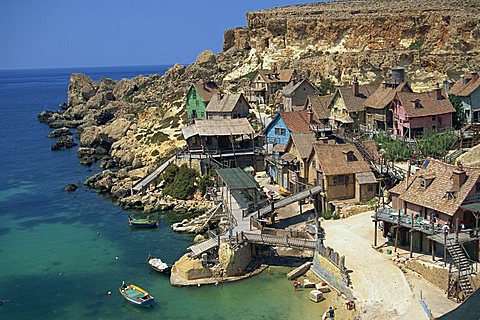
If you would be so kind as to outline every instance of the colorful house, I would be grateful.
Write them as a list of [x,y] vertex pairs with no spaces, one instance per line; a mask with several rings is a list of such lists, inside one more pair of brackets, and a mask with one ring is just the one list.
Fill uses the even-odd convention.
[[248,102],[245,98],[242,93],[234,94],[229,94],[215,93],[211,98],[208,104],[205,109],[207,117],[207,119],[226,119],[245,118],[249,115],[250,106]]
[[206,113],[205,109],[210,100],[213,96],[221,91],[214,81],[208,81],[201,83],[196,83],[192,84],[187,92],[186,98],[187,114],[188,119],[192,120],[197,119],[206,119]]
[[364,103],[369,96],[374,92],[375,88],[369,85],[360,85],[356,77],[351,87],[343,87],[337,88],[333,98],[333,101],[330,106],[330,120],[332,125],[338,128],[340,127],[347,128],[350,130],[354,130],[359,128],[359,126],[365,124],[365,108]]
[[306,102],[308,96],[311,96],[317,94],[317,88],[307,79],[294,79],[282,90],[283,100],[283,111],[293,111],[302,110]]
[[272,70],[266,70],[262,69],[258,70],[253,77],[251,87],[252,93],[250,99],[250,101],[258,103],[273,103],[270,98],[274,94],[278,91],[282,89],[295,78],[296,74],[295,69],[288,69],[276,70],[275,68]]
[[[399,245],[410,245],[410,230],[412,225],[416,231],[412,237],[414,251],[429,252],[431,248],[435,254],[442,256],[443,246],[434,250],[434,244],[430,245],[430,239],[443,241],[444,235],[443,226],[448,225],[448,231],[453,232],[462,226],[466,229],[478,227],[478,219],[480,215],[480,169],[451,165],[429,158],[413,176],[407,178],[389,191],[392,198],[392,208],[395,212],[399,212],[409,223],[402,223],[403,228],[400,228]],[[462,241],[474,241],[464,245],[466,249],[472,258],[478,259],[478,238],[471,237],[467,234],[460,234]],[[385,230],[389,230],[396,222],[399,216],[390,216],[390,223],[385,223]],[[385,222],[389,222],[388,212],[383,214]],[[432,234],[440,235],[432,238]]]
[[305,133],[310,131],[310,124],[315,120],[312,113],[307,110],[299,110],[301,111],[287,112],[278,112],[276,115],[263,132],[266,138],[266,143],[267,153],[271,153],[272,149],[275,145],[286,145],[290,137],[291,132],[303,132]]
[[480,122],[480,78],[478,72],[473,72],[463,76],[452,86],[448,92],[449,95],[454,95],[458,97],[462,102],[463,110],[467,123],[476,123]]
[[411,88],[405,80],[404,69],[402,68],[396,68],[392,70],[392,76],[384,80],[372,94],[364,101],[365,111],[365,125],[366,129],[371,131],[392,129],[393,125],[393,115],[389,107],[397,92],[412,92]]
[[450,101],[443,92],[443,90],[439,88],[433,91],[421,93],[401,92],[396,93],[395,97],[392,102],[390,107],[393,113],[393,133],[398,136],[411,139],[432,131],[443,131],[452,127],[452,116],[455,110]]

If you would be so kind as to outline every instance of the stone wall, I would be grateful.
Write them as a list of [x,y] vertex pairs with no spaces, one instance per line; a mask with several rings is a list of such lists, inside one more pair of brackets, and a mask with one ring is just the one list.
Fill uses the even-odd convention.
[[236,276],[242,273],[246,268],[251,261],[252,257],[252,245],[246,243],[241,245],[235,249],[228,243],[222,242],[219,248],[219,260],[222,268],[227,276]]
[[418,273],[425,279],[435,285],[441,289],[446,291],[448,287],[448,269],[427,264],[417,260],[410,260],[406,262],[406,267]]

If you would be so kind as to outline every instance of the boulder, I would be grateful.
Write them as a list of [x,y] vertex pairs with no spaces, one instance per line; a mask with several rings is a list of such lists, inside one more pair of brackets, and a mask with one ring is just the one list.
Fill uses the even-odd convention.
[[80,136],[80,143],[81,147],[93,147],[99,145],[101,141],[100,133],[102,132],[101,128],[100,128],[96,126],[90,126],[92,127],[87,127],[85,128]]
[[212,65],[216,63],[216,59],[214,54],[212,51],[208,50],[204,50],[198,55],[196,61],[196,65],[200,66],[201,67],[207,67]]
[[172,274],[176,274],[184,279],[189,280],[204,278],[209,278],[213,276],[212,271],[208,268],[203,266],[202,261],[199,259],[190,257],[189,254],[184,254],[180,259],[176,261],[171,270]]
[[48,133],[48,137],[53,138],[57,138],[63,136],[72,135],[72,134],[69,128],[64,127],[53,130],[49,135]]
[[202,242],[206,240],[204,236],[200,234],[196,235],[193,241],[196,244]]
[[122,79],[122,80],[118,82],[115,86],[113,90],[113,94],[117,100],[123,99],[127,96],[129,96],[139,89],[138,88],[134,81],[126,79]]
[[125,135],[129,128],[131,124],[131,122],[126,119],[122,118],[118,118],[120,119],[116,119],[108,125],[106,126],[102,129],[102,133],[104,134],[113,140],[113,142],[119,140]]
[[72,192],[76,191],[78,187],[76,184],[67,184],[64,189],[66,190],[64,191]]
[[64,149],[72,148],[72,147],[77,145],[77,143],[75,143],[74,138],[70,135],[66,135],[68,136],[61,136],[57,138],[55,143],[53,145],[52,143],[51,150],[54,151]]
[[70,76],[70,82],[68,90],[68,105],[73,106],[87,102],[88,100],[96,94],[98,87],[96,83],[90,78],[84,74],[75,73]]

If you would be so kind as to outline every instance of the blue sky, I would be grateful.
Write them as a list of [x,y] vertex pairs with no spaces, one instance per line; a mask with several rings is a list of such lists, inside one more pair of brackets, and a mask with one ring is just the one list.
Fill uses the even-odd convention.
[[136,65],[153,65],[192,62],[200,51],[210,49],[216,52],[221,51],[223,31],[233,27],[245,25],[245,14],[249,11],[290,4],[313,2],[306,0],[178,0],[171,1],[153,0],[2,0],[0,6],[0,69],[105,66]]

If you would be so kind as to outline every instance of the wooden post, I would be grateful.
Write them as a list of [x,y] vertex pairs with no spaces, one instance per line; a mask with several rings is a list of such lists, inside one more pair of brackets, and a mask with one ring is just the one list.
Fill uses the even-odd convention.
[[459,226],[459,219],[457,216],[456,220],[455,227],[456,241],[458,242]]
[[254,135],[253,133],[251,138],[252,142],[253,156],[253,162],[255,171],[257,171],[257,164],[256,159],[255,146]]
[[447,238],[448,232],[444,232],[444,249],[443,247],[444,251],[443,253],[444,265],[446,268],[447,264]]
[[395,245],[394,252],[397,252],[398,240],[398,236],[400,228],[400,212],[398,213],[397,226],[395,234]]
[[413,256],[413,240],[414,226],[413,215],[412,213],[412,218],[410,234],[410,258],[414,257]]
[[374,247],[377,247],[377,240],[378,218],[378,211],[379,209],[377,205],[375,209],[374,227]]
[[432,261],[435,261],[435,241],[431,240],[430,239],[431,245]]

